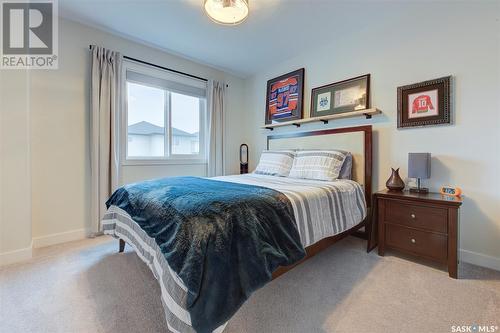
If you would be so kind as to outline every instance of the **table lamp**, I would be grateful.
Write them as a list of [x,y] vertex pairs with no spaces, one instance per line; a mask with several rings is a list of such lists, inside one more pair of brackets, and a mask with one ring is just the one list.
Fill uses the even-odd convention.
[[421,179],[429,179],[431,175],[431,153],[409,153],[408,158],[408,178],[417,178],[417,187],[410,188],[410,192],[417,193],[428,193],[428,188],[421,187]]

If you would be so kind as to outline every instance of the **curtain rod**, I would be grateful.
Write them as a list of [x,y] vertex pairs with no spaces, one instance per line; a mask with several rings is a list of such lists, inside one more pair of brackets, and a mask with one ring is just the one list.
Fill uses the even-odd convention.
[[[130,60],[136,62],[154,67],[161,69],[179,74],[207,82],[209,80],[208,79],[196,76],[191,74],[176,70],[165,67],[148,62],[134,58],[126,56],[123,56],[124,59]],[[91,49],[92,45],[89,45],[89,49]]]

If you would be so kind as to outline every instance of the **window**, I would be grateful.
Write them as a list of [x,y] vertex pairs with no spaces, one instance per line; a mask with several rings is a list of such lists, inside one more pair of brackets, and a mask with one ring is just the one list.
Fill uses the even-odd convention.
[[125,138],[125,161],[136,161],[169,162],[189,159],[189,161],[205,162],[206,108],[206,83],[198,80],[188,78],[159,69],[130,62],[126,62],[125,69],[125,107],[124,128]]
[[179,154],[183,155],[190,154],[199,154],[199,147],[195,145],[191,145],[191,142],[199,142],[200,126],[199,117],[200,109],[200,99],[195,97],[175,93],[171,93],[171,111],[172,137],[174,141],[174,144],[172,148],[172,154]]
[[137,83],[127,82],[127,99],[128,103],[127,126],[128,141],[127,152],[127,157],[163,157],[165,150],[165,117],[166,95],[163,90]]

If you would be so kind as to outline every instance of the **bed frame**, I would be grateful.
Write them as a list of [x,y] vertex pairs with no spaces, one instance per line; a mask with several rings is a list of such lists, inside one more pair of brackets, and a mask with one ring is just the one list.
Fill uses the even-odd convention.
[[305,248],[306,252],[306,256],[300,261],[290,266],[282,266],[272,273],[274,279],[281,275],[347,236],[353,235],[367,240],[367,252],[370,252],[375,246],[375,236],[372,230],[371,214],[372,212],[372,202],[371,202],[372,190],[372,125],[362,126],[332,129],[271,135],[267,137],[267,149],[339,149],[352,152],[353,156],[353,179],[364,185],[365,197],[368,209],[367,216],[364,221],[354,227],[334,236],[326,238],[316,243]]
[[[368,209],[367,216],[364,221],[354,227],[334,236],[323,239],[316,243],[305,248],[306,252],[306,256],[300,261],[292,265],[279,267],[272,275],[274,279],[315,255],[340,240],[350,235],[362,238],[367,240],[367,252],[370,252],[376,245],[376,236],[372,229],[372,221],[371,217],[372,213],[371,191],[372,185],[372,125],[360,126],[304,132],[289,133],[267,136],[267,149],[338,149],[350,151],[353,155],[353,179],[364,185],[365,197]],[[125,247],[125,241],[119,239],[119,252],[123,252]]]

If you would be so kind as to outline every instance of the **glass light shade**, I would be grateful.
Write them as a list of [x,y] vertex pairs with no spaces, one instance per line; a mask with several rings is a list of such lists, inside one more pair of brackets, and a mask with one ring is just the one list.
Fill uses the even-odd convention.
[[234,25],[238,24],[242,22],[247,18],[249,11],[248,0],[205,0],[204,7],[206,13],[214,22],[225,25]]
[[240,147],[240,164],[248,164],[248,145],[246,144],[241,144]]

